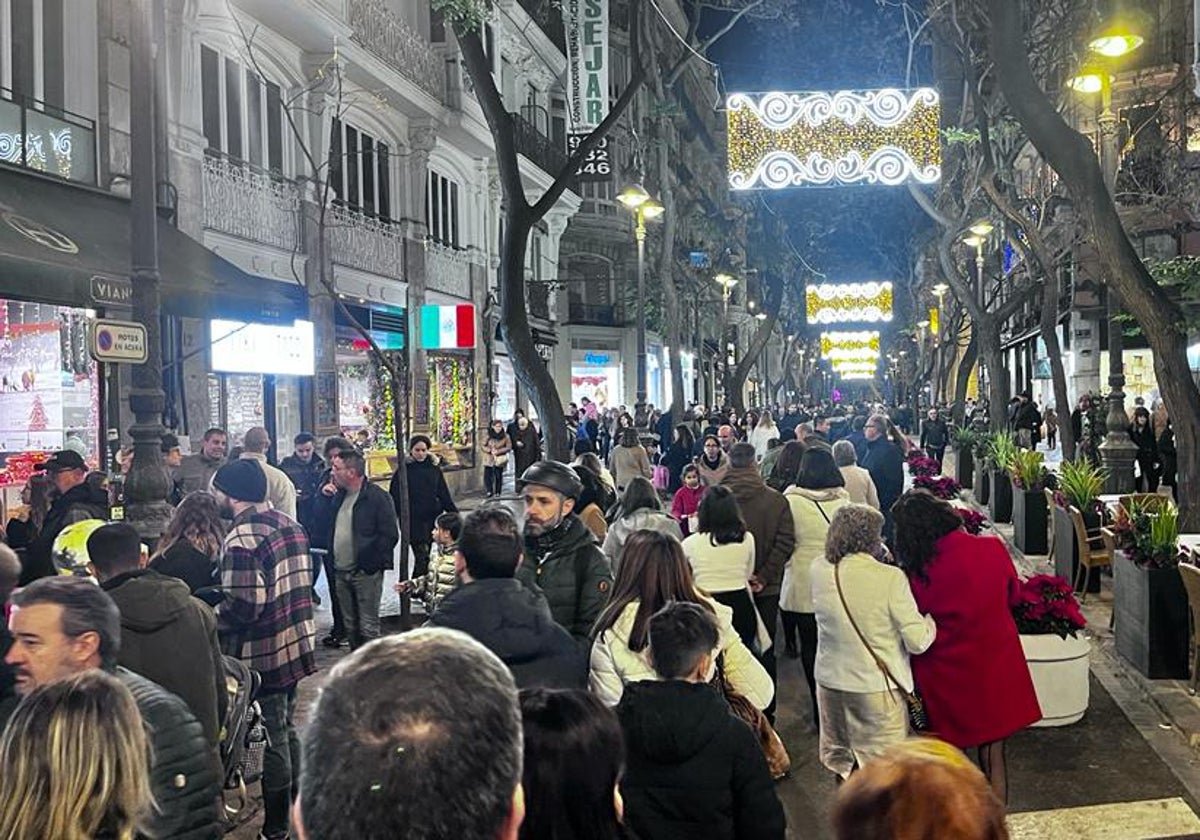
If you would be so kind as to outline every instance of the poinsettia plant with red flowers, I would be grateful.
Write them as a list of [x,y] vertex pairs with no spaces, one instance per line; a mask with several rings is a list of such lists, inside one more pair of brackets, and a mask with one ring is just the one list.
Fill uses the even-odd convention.
[[961,485],[954,479],[947,476],[935,475],[931,476],[918,474],[913,480],[913,487],[926,490],[938,498],[945,500],[951,500],[957,498],[962,489]]
[[941,472],[941,468],[937,461],[927,456],[920,450],[913,450],[909,455],[907,459],[910,474],[915,477],[920,477],[924,476],[929,477],[938,476]]
[[979,535],[988,524],[986,517],[976,510],[969,508],[955,508],[963,522],[963,527],[969,534]]
[[1050,575],[1035,575],[1022,582],[1018,599],[1011,609],[1020,634],[1043,635],[1055,634],[1062,638],[1073,637],[1086,626],[1086,621],[1079,607],[1071,583],[1061,577]]

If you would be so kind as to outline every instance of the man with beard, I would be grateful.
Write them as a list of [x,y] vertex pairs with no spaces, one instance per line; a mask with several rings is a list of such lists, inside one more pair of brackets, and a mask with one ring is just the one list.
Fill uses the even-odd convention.
[[221,511],[232,520],[224,545],[219,578],[225,599],[218,607],[218,626],[223,652],[242,660],[262,676],[259,701],[270,742],[264,755],[262,783],[264,814],[262,837],[271,840],[287,837],[292,794],[299,782],[300,746],[293,720],[298,682],[317,670],[313,652],[315,632],[312,605],[312,575],[308,539],[301,524],[267,504],[267,478],[257,460],[238,459],[221,467],[213,477],[213,486]]
[[590,631],[607,601],[613,580],[606,557],[595,543],[595,537],[573,511],[583,488],[582,483],[572,467],[556,461],[541,461],[529,467],[518,479],[517,488],[525,503],[525,558],[516,575],[525,585],[544,592],[554,619],[584,645],[590,645]]

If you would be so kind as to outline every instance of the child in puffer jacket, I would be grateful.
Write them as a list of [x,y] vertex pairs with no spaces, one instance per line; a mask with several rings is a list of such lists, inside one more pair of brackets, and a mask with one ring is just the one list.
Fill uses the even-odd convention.
[[398,593],[414,595],[422,600],[427,614],[432,614],[438,605],[458,584],[455,569],[455,553],[462,526],[462,519],[458,513],[450,512],[437,516],[432,534],[436,550],[432,557],[426,574],[422,577],[396,583],[394,587]]

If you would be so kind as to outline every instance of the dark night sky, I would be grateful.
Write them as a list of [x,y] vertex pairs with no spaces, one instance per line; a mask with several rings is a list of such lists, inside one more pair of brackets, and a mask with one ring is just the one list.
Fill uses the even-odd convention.
[[[779,0],[788,3],[780,20],[743,21],[713,47],[712,58],[720,64],[724,92],[783,90],[827,90],[906,86],[908,40],[902,11],[892,2],[881,5],[877,0]],[[904,187],[807,188],[757,193],[789,221],[792,243],[813,267],[832,280],[903,279],[895,275],[907,264],[907,246],[914,233],[929,224]],[[911,87],[932,83],[929,49],[923,45],[914,52]],[[719,15],[706,11],[706,18],[719,25]]]

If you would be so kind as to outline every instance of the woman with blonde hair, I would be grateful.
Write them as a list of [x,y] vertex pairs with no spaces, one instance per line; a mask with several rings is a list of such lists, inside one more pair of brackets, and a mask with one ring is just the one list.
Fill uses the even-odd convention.
[[827,532],[824,561],[813,563],[811,588],[818,636],[815,670],[820,727],[819,756],[823,765],[843,779],[909,735],[905,693],[915,690],[908,656],[924,652],[934,643],[936,627],[933,619],[919,612],[903,570],[877,560],[884,553],[881,538],[884,516],[868,506],[848,504],[835,512]]
[[162,574],[177,578],[187,583],[192,592],[214,585],[226,530],[215,496],[207,491],[195,491],[186,495],[177,507],[158,544],[149,566]]
[[949,744],[929,738],[907,740],[889,749],[846,782],[838,791],[833,816],[836,837],[840,840],[919,838],[936,837],[940,840],[1008,840],[1004,807],[993,793],[985,777],[961,752]]
[[27,695],[12,714],[0,743],[0,840],[132,840],[152,805],[149,781],[148,743],[134,698],[118,679],[97,669],[45,684]]

